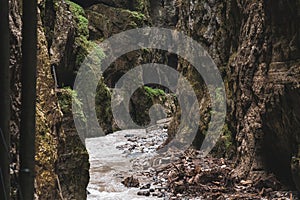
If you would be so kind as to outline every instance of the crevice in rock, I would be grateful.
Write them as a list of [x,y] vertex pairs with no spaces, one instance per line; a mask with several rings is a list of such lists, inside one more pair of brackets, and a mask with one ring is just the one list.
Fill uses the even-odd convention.
[[41,15],[43,26],[45,30],[45,34],[48,46],[48,51],[50,56],[50,50],[52,43],[54,35],[54,31],[56,16],[53,0],[45,0],[45,3],[39,5],[41,10]]
[[293,175],[291,171],[291,160],[292,156],[298,156],[299,149],[296,143],[299,143],[299,139],[300,131],[299,127],[300,117],[300,109],[299,105],[300,93],[300,89],[293,90],[288,88],[286,88],[283,94],[274,97],[266,107],[266,112],[263,118],[263,126],[262,128],[265,134],[262,147],[262,151],[264,160],[267,170],[273,173],[284,183],[288,185],[293,185],[293,181],[292,177]]

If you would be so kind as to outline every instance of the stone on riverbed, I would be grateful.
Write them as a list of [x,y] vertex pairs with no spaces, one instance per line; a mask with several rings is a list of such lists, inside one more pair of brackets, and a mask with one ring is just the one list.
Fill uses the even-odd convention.
[[143,196],[150,196],[150,192],[148,191],[140,191],[136,194],[138,195]]
[[145,189],[149,189],[151,185],[150,183],[144,185],[140,188],[141,190]]
[[138,179],[133,177],[133,176],[129,177],[128,177],[124,179],[121,183],[127,187],[139,187],[140,183],[139,185],[139,181]]

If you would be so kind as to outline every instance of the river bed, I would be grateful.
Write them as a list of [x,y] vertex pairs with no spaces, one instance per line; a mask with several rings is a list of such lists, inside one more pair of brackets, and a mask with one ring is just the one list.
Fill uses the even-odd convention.
[[[162,132],[155,132],[155,130],[147,134],[145,129],[139,129],[137,130],[127,130],[119,131],[103,137],[86,139],[86,146],[88,150],[90,158],[90,181],[88,187],[88,200],[128,200],[143,199],[147,200],[154,199],[163,199],[153,196],[146,197],[137,195],[139,188],[127,188],[121,183],[124,178],[132,175],[138,178],[140,182],[140,187],[141,185],[151,182],[144,176],[139,175],[137,167],[134,161],[139,160],[143,161],[142,157],[150,157],[155,154],[155,150],[165,139],[167,137],[166,130]],[[132,151],[128,152],[123,148],[131,142],[135,143],[136,148]],[[139,138],[138,142],[135,138]]]

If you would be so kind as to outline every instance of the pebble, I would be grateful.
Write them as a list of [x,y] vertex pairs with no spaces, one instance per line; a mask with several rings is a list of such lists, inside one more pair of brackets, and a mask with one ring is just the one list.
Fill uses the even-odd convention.
[[132,134],[127,134],[123,137],[129,138],[127,137],[134,137],[134,135]]
[[148,191],[140,191],[136,194],[138,195],[143,196],[150,196],[150,192]]
[[151,196],[158,196],[156,197],[160,198],[164,197],[164,194],[160,192],[155,192],[151,194],[153,195]]
[[152,188],[148,191],[153,192],[155,192],[155,190],[156,189]]
[[150,183],[147,184],[142,186],[140,189],[149,189],[151,185]]

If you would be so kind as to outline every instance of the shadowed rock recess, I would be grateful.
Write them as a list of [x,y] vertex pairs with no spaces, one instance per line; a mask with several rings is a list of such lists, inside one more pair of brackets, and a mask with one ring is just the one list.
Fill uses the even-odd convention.
[[[300,63],[300,30],[298,21],[300,16],[300,8],[299,1],[278,1],[274,2],[266,1],[198,1],[193,3],[184,1],[179,4],[179,19],[177,28],[185,32],[205,46],[221,71],[225,82],[227,92],[228,114],[227,123],[237,151],[235,175],[241,178],[250,178],[255,179],[263,176],[268,172],[273,172],[284,182],[292,184],[292,176],[299,177],[299,164],[292,163],[294,170],[293,176],[291,170],[291,160],[292,156],[299,158],[299,107],[295,103],[299,97]],[[187,70],[187,76],[193,76],[192,70]],[[184,20],[190,16],[190,20]],[[187,67],[183,65],[183,69]]]
[[[235,164],[231,177],[237,180],[258,180],[268,177],[269,172],[273,174],[285,185],[300,190],[300,24],[300,0],[279,0],[275,1],[259,0],[163,0],[135,0],[131,1],[119,0],[39,0],[38,5],[38,45],[37,115],[36,158],[36,179],[35,183],[37,199],[86,199],[86,188],[89,181],[89,167],[88,154],[77,133],[71,111],[72,97],[77,95],[72,89],[78,70],[84,59],[97,44],[113,35],[129,29],[148,26],[163,27],[181,31],[201,44],[208,52],[218,66],[225,83],[227,99],[227,116],[222,135],[212,152],[213,156],[230,158]],[[154,62],[168,65],[180,72],[189,80],[199,100],[200,108],[199,130],[192,146],[199,150],[211,117],[211,104],[207,88],[200,74],[184,59],[176,55],[155,49],[142,49],[121,56],[105,71],[99,81],[96,97],[96,110],[99,123],[107,135],[119,129],[112,115],[111,104],[111,90],[122,76],[138,65]],[[12,199],[16,199],[18,168],[18,145],[20,124],[21,66],[21,29],[22,25],[20,0],[10,0],[10,14],[11,52],[10,65],[12,82],[11,87],[12,110],[11,123],[12,167],[14,171],[12,178]],[[150,124],[149,111],[152,105],[159,103],[166,109],[167,116],[173,118],[168,129],[167,143],[173,139],[179,128],[181,112],[174,94],[169,94],[165,87],[150,84],[137,90],[130,100],[130,113],[134,121],[140,125]],[[105,56],[105,50],[99,50],[97,57],[102,60]],[[79,113],[85,122],[86,113]],[[120,99],[118,106],[125,107]],[[96,133],[86,137],[97,137]]]

